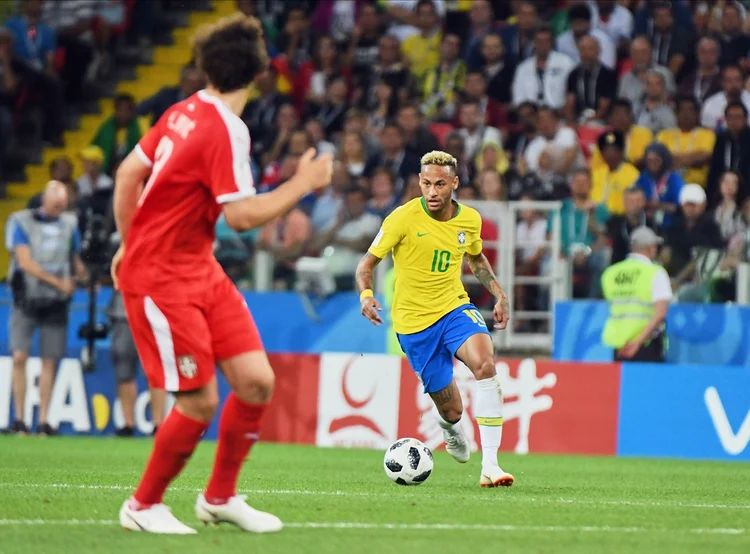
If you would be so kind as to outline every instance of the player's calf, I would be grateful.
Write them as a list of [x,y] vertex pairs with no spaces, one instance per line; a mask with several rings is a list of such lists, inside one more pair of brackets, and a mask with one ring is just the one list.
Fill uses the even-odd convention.
[[456,384],[453,380],[446,388],[431,394],[435,407],[435,415],[439,425],[442,429],[447,451],[458,463],[466,463],[470,457],[470,446],[461,427],[461,420],[463,413],[462,401]]

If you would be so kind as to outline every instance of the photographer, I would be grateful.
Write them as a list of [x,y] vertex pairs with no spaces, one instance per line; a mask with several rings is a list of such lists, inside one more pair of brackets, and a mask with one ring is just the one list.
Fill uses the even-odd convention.
[[81,243],[76,216],[63,211],[68,207],[67,189],[63,183],[51,181],[47,184],[40,209],[19,211],[10,216],[7,226],[8,247],[12,255],[10,274],[13,299],[10,322],[10,347],[13,358],[13,392],[15,419],[9,430],[16,433],[27,433],[28,429],[23,421],[26,395],[26,365],[35,331],[40,330],[40,355],[42,359],[42,369],[39,385],[40,400],[38,434],[53,435],[57,432],[48,422],[48,410],[58,361],[65,355],[67,344],[67,327],[70,299],[76,287],[74,275],[80,280],[85,280],[86,270],[78,255]]

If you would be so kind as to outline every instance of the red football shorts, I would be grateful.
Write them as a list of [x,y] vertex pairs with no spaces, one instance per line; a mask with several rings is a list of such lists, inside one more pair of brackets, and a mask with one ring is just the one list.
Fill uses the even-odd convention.
[[190,301],[171,299],[167,296],[156,297],[128,294],[123,294],[129,323],[140,358],[150,386],[171,392],[188,391],[198,389],[206,385],[214,375],[217,362],[248,352],[262,350],[263,346],[256,326],[244,299],[229,278],[224,276]]

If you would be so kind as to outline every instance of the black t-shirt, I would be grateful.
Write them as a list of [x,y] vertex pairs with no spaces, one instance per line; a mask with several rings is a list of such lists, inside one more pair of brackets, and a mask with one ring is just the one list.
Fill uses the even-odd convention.
[[[13,73],[19,81],[26,77],[30,70],[27,64],[21,59],[13,56],[10,63]],[[17,87],[16,91],[10,92],[1,87],[0,88],[0,107],[4,107],[12,109],[15,103],[16,95],[20,87]],[[0,67],[0,82],[3,80],[6,69],[1,64]]]
[[614,215],[607,221],[607,230],[612,246],[612,253],[611,264],[617,263],[625,259],[630,251],[630,234],[636,227],[645,225],[656,231],[656,227],[652,219],[648,218],[644,214],[636,224],[631,224],[625,215]]
[[721,47],[721,53],[719,63],[722,68],[728,65],[736,65],[742,59],[748,56],[750,49],[750,36],[745,34],[741,34],[734,37],[718,37]]
[[601,98],[611,99],[615,98],[617,91],[617,77],[614,71],[600,64],[594,70],[588,70],[579,64],[569,74],[567,82],[567,93],[575,95],[575,108],[577,116],[587,109],[597,110]]
[[357,42],[354,48],[354,52],[352,64],[352,73],[357,81],[363,80],[373,69],[377,61],[378,49],[378,37],[370,39],[362,36]]

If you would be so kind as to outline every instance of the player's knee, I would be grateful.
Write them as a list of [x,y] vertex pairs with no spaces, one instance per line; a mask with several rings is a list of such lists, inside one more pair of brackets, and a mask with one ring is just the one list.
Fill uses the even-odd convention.
[[440,410],[440,414],[442,419],[448,423],[455,424],[461,420],[462,416],[462,407],[447,407]]
[[220,400],[216,387],[207,387],[194,393],[182,394],[178,394],[175,405],[183,414],[193,419],[206,422],[211,421],[218,408]]
[[481,361],[476,367],[474,371],[475,378],[478,380],[488,379],[494,377],[496,374],[494,360],[490,358],[486,358]]
[[13,363],[16,368],[24,369],[26,362],[28,358],[28,354],[24,352],[20,351],[14,351],[12,355]]

